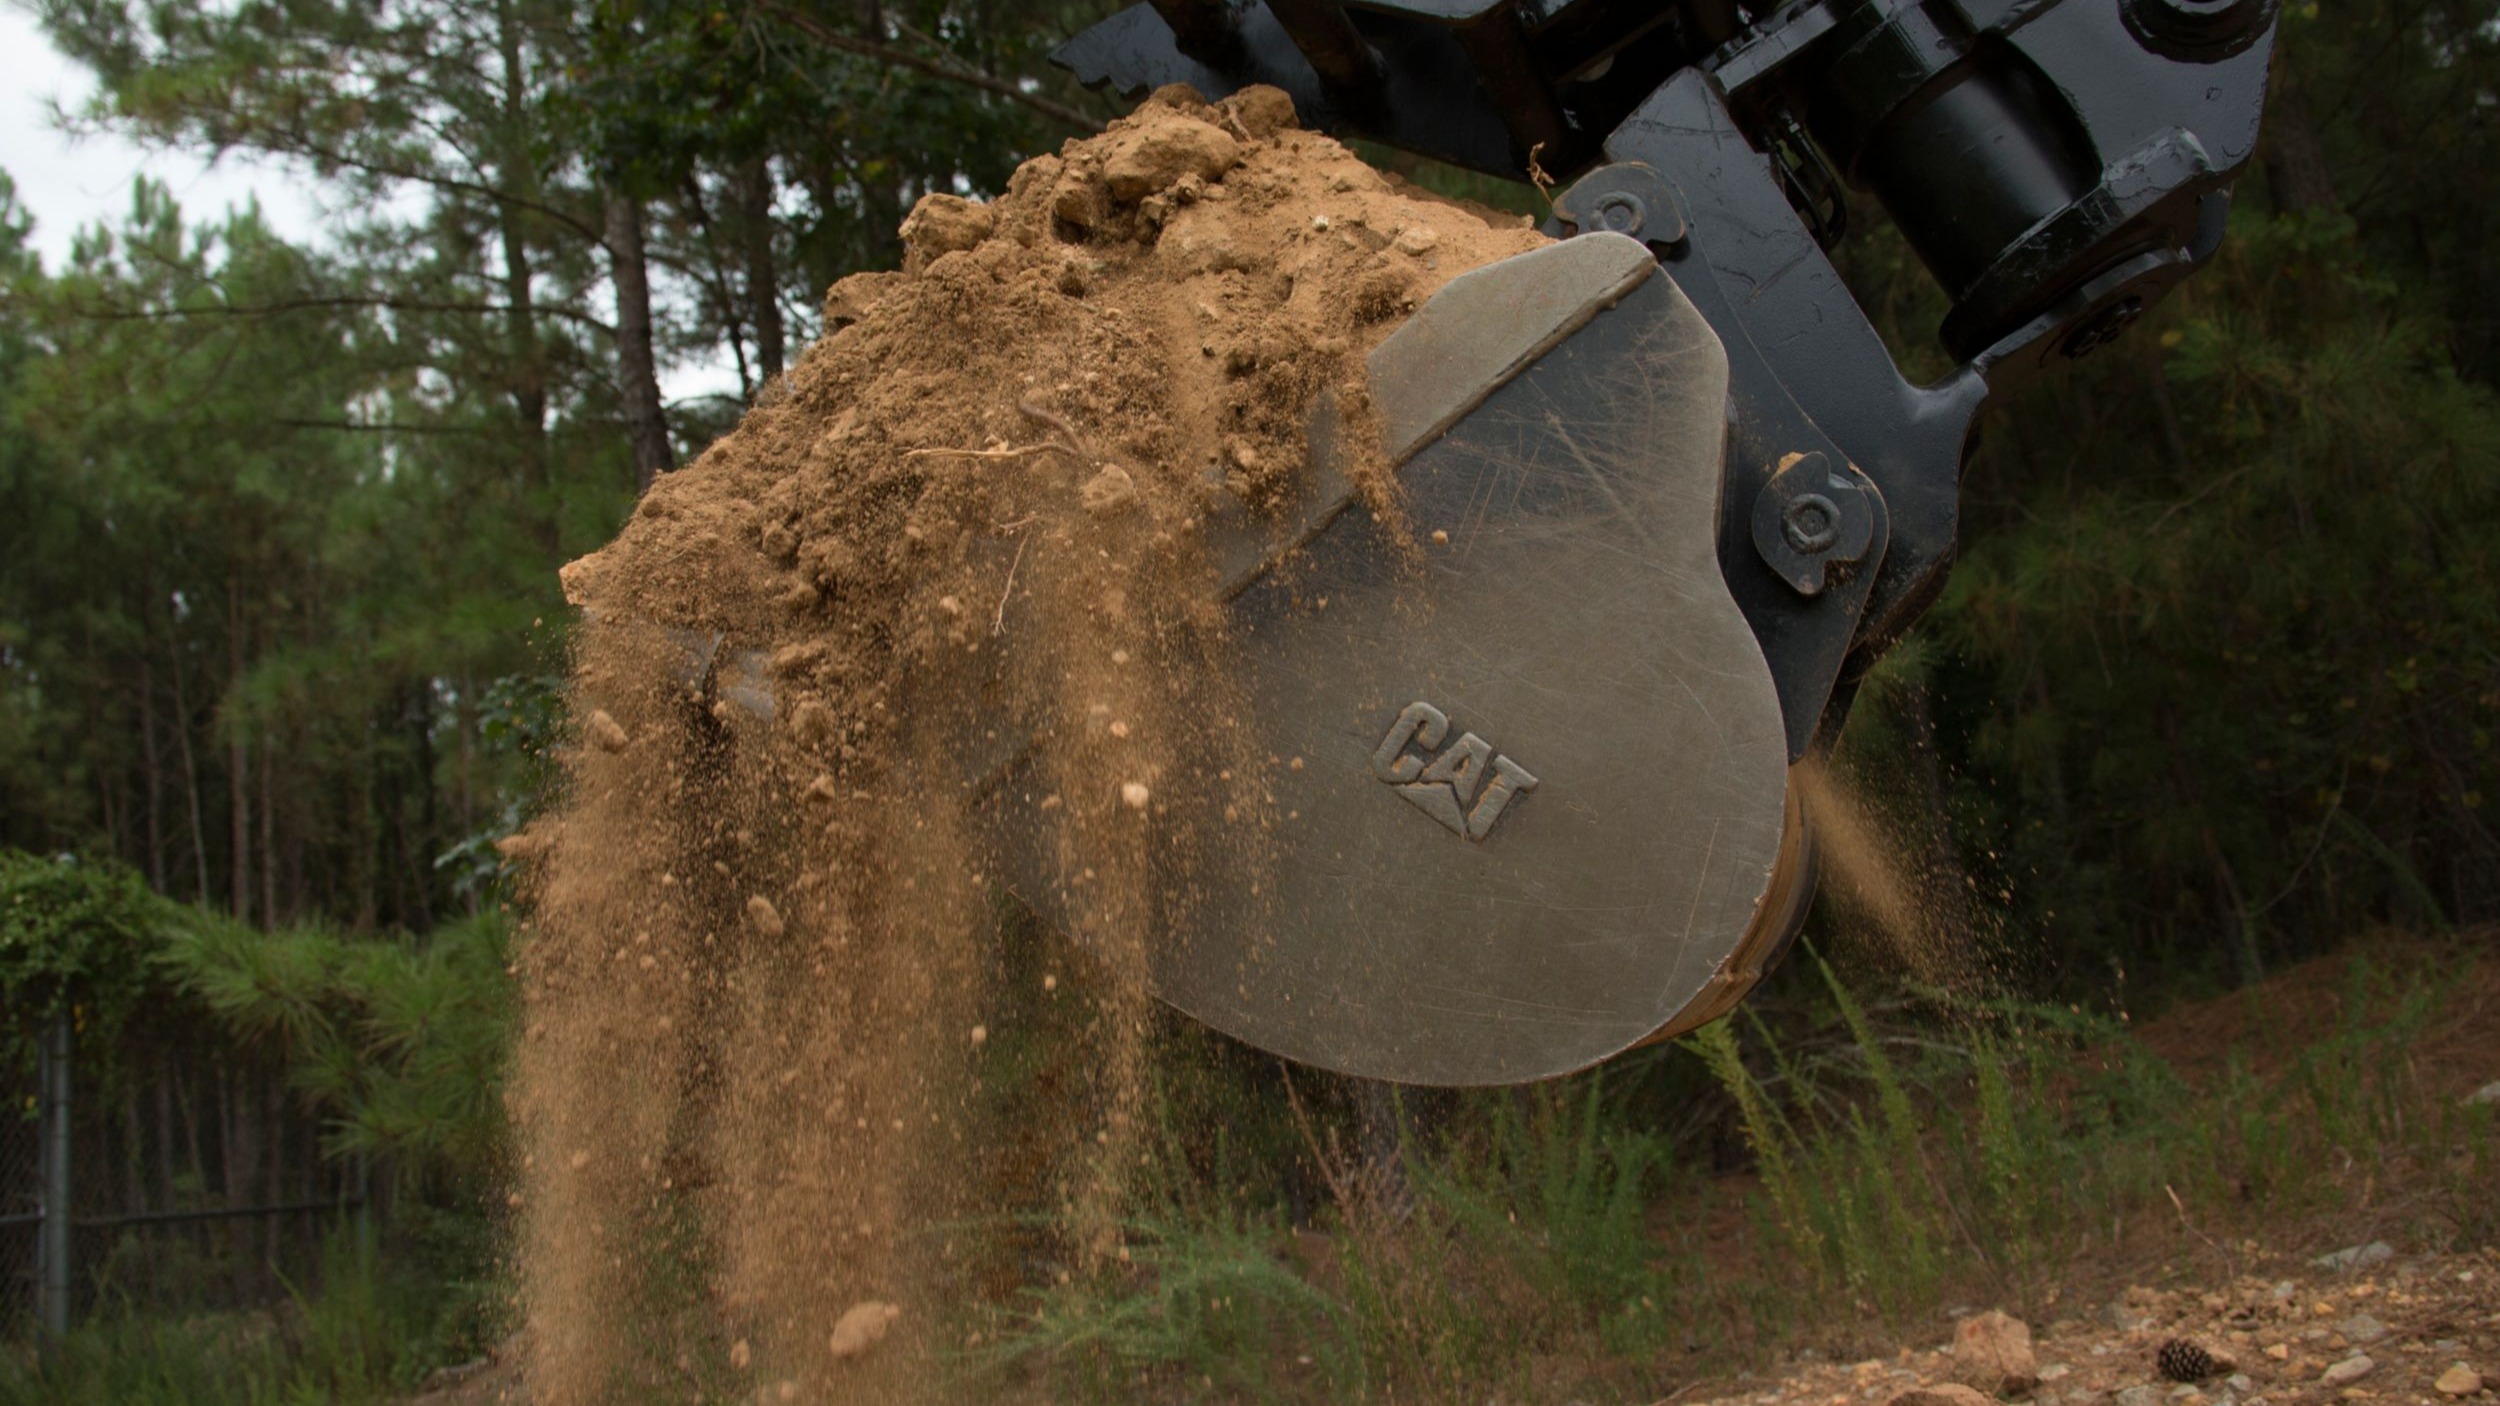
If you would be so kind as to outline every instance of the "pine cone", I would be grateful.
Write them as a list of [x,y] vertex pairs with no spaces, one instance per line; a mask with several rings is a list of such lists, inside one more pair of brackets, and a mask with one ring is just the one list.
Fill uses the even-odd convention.
[[2156,1349],[2155,1358],[2157,1369],[2164,1378],[2184,1383],[2201,1381],[2233,1371],[2237,1363],[2230,1357],[2189,1339],[2174,1338],[2163,1341]]

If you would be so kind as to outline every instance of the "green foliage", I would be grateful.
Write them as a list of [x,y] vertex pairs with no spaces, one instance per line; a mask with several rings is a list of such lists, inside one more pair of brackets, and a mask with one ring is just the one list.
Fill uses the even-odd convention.
[[[246,913],[269,908],[430,927],[442,902],[430,867],[448,832],[508,778],[476,731],[483,683],[530,662],[525,626],[553,594],[507,504],[458,456],[390,452],[358,426],[387,417],[409,380],[373,379],[390,330],[342,298],[298,296],[338,267],[278,242],[249,215],[194,229],[159,189],[141,187],[125,226],[85,237],[70,269],[17,280],[0,317],[45,352],[13,368],[0,358],[0,415],[22,452],[0,456],[0,681],[0,796],[27,801],[0,814],[0,840],[126,855],[161,892]],[[252,312],[271,302],[304,305],[285,316]]]
[[506,974],[508,923],[493,914],[448,925],[420,940],[360,937],[309,927],[266,933],[201,912],[186,922],[164,953],[164,966],[178,988],[200,1001],[224,1028],[279,1055],[300,1091],[334,1119],[330,1151],[387,1157],[404,1178],[441,1181],[476,1195],[499,1179],[508,1135],[500,1097],[516,996]]
[[1791,1149],[1798,1139],[1757,1078],[1746,1068],[1732,1022],[1716,1022],[1689,1036],[1686,1042],[1702,1059],[1736,1103],[1743,1134],[1753,1155],[1776,1218],[1776,1228],[1799,1252],[1800,1263],[1820,1267],[1824,1261],[1824,1242]]
[[2024,904],[2069,970],[2226,965],[2243,980],[2375,919],[2431,928],[2500,915],[2500,846],[2485,809],[2500,780],[2490,736],[2500,702],[2500,666],[2486,646],[2500,618],[2489,584],[2500,562],[2500,399],[2456,367],[2450,330],[2346,214],[2276,213],[2243,199],[2220,262],[2167,304],[2131,357],[2086,372],[2009,409],[1970,472],[1968,546],[1932,626],[1954,656],[1936,675],[1940,741],[1970,849],[2005,853]]
[[[1226,1134],[1191,1120],[1215,1102],[1165,1103],[1147,1213],[1125,1228],[1129,1259],[1034,1282],[965,1326],[982,1340],[958,1365],[974,1384],[1013,1368],[1087,1400],[1133,1400],[1154,1383],[1242,1400],[1453,1399],[1535,1392],[1633,1396],[1746,1361],[1702,1355],[1792,1341],[1888,1343],[1956,1297],[2043,1313],[2076,1268],[2136,1252],[2131,1226],[2170,1231],[2188,1251],[2256,1235],[2270,1252],[2308,1252],[2283,1229],[2370,1199],[2381,1215],[2401,1204],[2405,1242],[2426,1247],[2484,1244],[2500,1225],[2487,1201],[2500,1135],[2493,1109],[2461,1106],[2420,1080],[2420,1049],[2444,1017],[2438,962],[2353,966],[2335,1025],[2191,1079],[2156,1054],[2120,1018],[2009,999],[1943,1008],[1880,999],[1814,960],[1773,1019],[1711,1025],[1649,1060],[1528,1089],[1445,1096],[1403,1150],[1408,1197],[1385,1197],[1341,1152],[1343,1127],[1323,1101],[1304,1134],[1343,1196],[1302,1228],[1267,1203],[1276,1161],[1222,1156]],[[1642,1082],[1718,1109],[1753,1152],[1737,1183],[1709,1175],[1708,1140],[1669,1139],[1647,1123]],[[1751,1238],[1730,1234],[1722,1217],[1735,1205],[1752,1210]]]
[[[2189,1218],[2208,1236],[2277,1228],[2286,1217],[2334,1209],[2384,1183],[2418,1187],[2416,1242],[2476,1245],[2492,1233],[2487,1188],[2471,1178],[2490,1167],[2496,1144],[2491,1110],[2459,1107],[2422,1084],[2411,1055],[2442,1007],[2435,967],[2393,972],[2354,961],[2341,1018],[2272,1076],[2259,1077],[2244,1058],[2202,1086],[2191,1084],[2137,1040],[2122,1022],[2066,1008],[2012,1003],[1964,1012],[1964,1043],[1928,1046],[1913,1065],[1895,1063],[1851,992],[1825,970],[1830,993],[1849,1036],[1851,1059],[1825,1066],[1825,1088],[1792,1096],[1793,1118],[1777,1114],[1734,1031],[1723,1025],[1688,1038],[1740,1109],[1768,1193],[1764,1238],[1782,1249],[1755,1295],[1737,1295],[1730,1311],[1764,1326],[1811,1318],[1836,1284],[1861,1308],[1892,1324],[1929,1308],[1951,1287],[2027,1304],[2130,1217]],[[1776,1065],[1776,1037],[1756,1026],[1760,1058]]]
[[[1673,1300],[1647,1219],[1671,1169],[1672,1151],[1666,1139],[1628,1123],[1608,1102],[1602,1070],[1492,1099],[1434,1156],[1415,1157],[1410,1172],[1419,1192],[1418,1219],[1437,1228],[1468,1267],[1461,1279],[1484,1304],[1475,1313],[1491,1321],[1483,1345],[1496,1355],[1541,1344],[1563,1349],[1590,1342],[1627,1357],[1643,1357],[1665,1342],[1674,1323],[1662,1306]],[[1395,1256],[1364,1254],[1359,1259],[1379,1279],[1401,1267]]]
[[976,1377],[1012,1365],[1040,1367],[1095,1400],[1129,1400],[1139,1379],[1179,1377],[1249,1401],[1347,1397],[1364,1382],[1363,1346],[1347,1303],[1298,1274],[1279,1252],[1280,1227],[1239,1216],[1176,1208],[1123,1227],[1128,1261],[1100,1267],[1063,1287],[1027,1292],[1018,1303],[988,1314],[984,1345],[969,1351],[961,1368]]
[[327,1247],[320,1291],[297,1296],[270,1312],[172,1320],[126,1313],[107,1307],[46,1352],[30,1341],[0,1348],[0,1405],[17,1406],[350,1406],[394,1400],[438,1359],[427,1333],[426,1287],[391,1274],[356,1252],[342,1237]]
[[519,831],[557,799],[560,777],[553,759],[566,722],[564,680],[554,675],[507,675],[488,683],[480,703],[477,732],[481,751],[513,776],[490,820],[435,857],[434,868],[449,877],[452,894],[475,907],[508,892],[512,868],[497,842]]
[[[165,893],[274,926],[301,919],[422,930],[489,902],[499,868],[487,851],[545,780],[497,736],[501,695],[562,670],[557,566],[613,536],[638,488],[626,409],[677,366],[736,367],[738,390],[661,405],[661,446],[681,459],[709,441],[815,329],[824,288],[842,275],[897,260],[896,225],[924,192],[995,192],[1017,162],[1090,120],[1061,103],[1110,112],[1045,63],[1047,49],[1108,4],[893,3],[843,15],[655,0],[401,0],[200,7],[158,0],[62,0],[37,6],[52,41],[96,73],[99,95],[75,120],[202,153],[251,151],[317,181],[333,217],[319,248],[294,248],[249,211],[201,222],[142,182],[125,218],[81,233],[64,267],[45,270],[23,248],[28,215],[0,188],[0,844],[120,855]],[[635,271],[653,287],[648,365],[639,365],[614,292]]]
[[150,961],[174,915],[131,869],[111,861],[84,861],[70,854],[46,858],[0,848],[0,1070],[31,1071],[38,1042],[63,1015],[74,1015],[84,1037],[105,1050],[158,981]]

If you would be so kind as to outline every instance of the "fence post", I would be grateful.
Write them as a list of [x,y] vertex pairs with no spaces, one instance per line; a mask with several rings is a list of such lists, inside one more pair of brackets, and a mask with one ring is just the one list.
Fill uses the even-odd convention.
[[70,1324],[73,1239],[71,1066],[73,1043],[72,1017],[64,1010],[42,1043],[39,1077],[42,1107],[40,1177],[42,1219],[38,1239],[38,1291],[40,1324],[47,1339],[57,1341],[66,1335]]

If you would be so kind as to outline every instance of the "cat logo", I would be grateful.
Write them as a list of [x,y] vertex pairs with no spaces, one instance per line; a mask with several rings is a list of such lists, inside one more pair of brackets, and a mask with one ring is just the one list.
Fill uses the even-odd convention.
[[1370,760],[1375,775],[1395,788],[1396,793],[1453,832],[1471,840],[1482,840],[1515,796],[1535,788],[1539,780],[1471,732],[1463,733],[1436,757],[1429,758],[1407,751],[1410,745],[1428,753],[1439,746],[1451,727],[1447,716],[1436,707],[1419,700],[1406,706]]

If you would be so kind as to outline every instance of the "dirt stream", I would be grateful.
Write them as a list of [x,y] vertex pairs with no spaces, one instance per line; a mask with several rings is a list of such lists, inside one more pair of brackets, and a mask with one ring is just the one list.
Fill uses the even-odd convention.
[[[828,335],[701,459],[656,484],[616,541],[565,569],[566,596],[581,609],[566,801],[508,847],[533,875],[514,1109],[521,1133],[520,1252],[530,1399],[545,1405],[681,1398],[718,1385],[762,1401],[925,1401],[951,1308],[978,1290],[986,1222],[1001,1210],[990,1087],[1005,1025],[1044,988],[1084,1077],[1019,1093],[1015,1193],[1049,1214],[1052,1263],[1118,1256],[1123,1170],[1137,1164],[1148,944],[1198,904],[1247,900],[1191,886],[1192,856],[1259,852],[1267,766],[1235,740],[1225,630],[1203,541],[1209,514],[1276,513],[1307,468],[1303,429],[1319,396],[1332,392],[1353,444],[1373,443],[1364,355],[1450,276],[1543,242],[1520,218],[1459,205],[1382,175],[1327,138],[1298,130],[1282,93],[1254,88],[1217,105],[1168,89],[1102,135],[1028,162],[994,203],[931,195],[903,225],[904,269],[847,278],[828,294]],[[995,961],[1006,861],[987,844],[1001,810],[1051,858],[1066,936],[1035,972]],[[1375,452],[1347,466],[1372,511],[1395,524],[1395,490]]]

